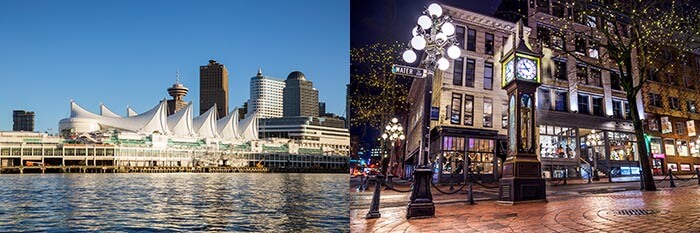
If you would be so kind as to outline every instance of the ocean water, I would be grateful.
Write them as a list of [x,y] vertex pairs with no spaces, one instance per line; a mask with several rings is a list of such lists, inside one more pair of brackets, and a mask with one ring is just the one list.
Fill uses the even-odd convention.
[[202,232],[206,231],[235,232],[349,232],[349,176],[345,174],[272,174],[250,173],[170,173],[151,174],[141,173],[118,174],[0,174],[0,232],[29,231],[72,232],[92,232],[96,231],[119,232]]

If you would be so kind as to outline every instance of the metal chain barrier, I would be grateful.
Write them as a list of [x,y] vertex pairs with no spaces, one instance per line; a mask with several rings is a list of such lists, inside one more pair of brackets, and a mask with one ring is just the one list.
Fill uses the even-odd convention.
[[680,178],[675,174],[671,173],[675,178],[675,180],[686,181],[690,180],[695,178],[697,174],[696,173],[691,176],[692,177],[686,178]]
[[661,182],[665,181],[668,177],[668,175],[664,176],[665,177],[661,180],[655,180],[654,182],[658,183]]
[[454,194],[462,190],[468,183],[469,182],[464,182],[464,184],[462,185],[457,189],[451,192],[446,192],[441,190],[436,186],[434,182],[433,183],[431,178],[431,182],[430,182],[433,187],[434,188],[439,192],[445,194]]
[[404,193],[411,192],[413,188],[413,184],[411,184],[411,188],[408,190],[400,190],[393,187],[393,184],[389,185],[382,180],[379,181],[387,188],[387,189],[402,193]]

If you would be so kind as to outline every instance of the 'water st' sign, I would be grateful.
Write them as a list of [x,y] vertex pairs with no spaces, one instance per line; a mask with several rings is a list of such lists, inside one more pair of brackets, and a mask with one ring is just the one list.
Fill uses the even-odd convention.
[[394,64],[392,67],[392,73],[398,75],[410,76],[418,78],[422,78],[426,75],[426,70],[424,69],[413,67],[401,65]]

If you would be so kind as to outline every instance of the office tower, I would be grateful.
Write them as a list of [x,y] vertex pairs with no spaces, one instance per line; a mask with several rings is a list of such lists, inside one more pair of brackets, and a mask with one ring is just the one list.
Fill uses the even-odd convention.
[[285,86],[285,82],[268,76],[263,76],[261,69],[259,69],[257,75],[250,79],[250,100],[247,110],[247,114],[258,112],[258,118],[279,118],[283,116],[283,91]]
[[304,74],[298,70],[290,73],[285,81],[286,85],[283,92],[284,101],[283,108],[283,116],[318,116],[319,111],[318,96],[318,90],[315,89],[312,82],[307,80]]
[[22,110],[14,110],[13,113],[13,131],[34,131],[34,119],[35,115],[34,112]]
[[218,63],[214,60],[209,60],[208,64],[204,66],[200,66],[200,102],[199,106],[200,110],[200,115],[204,113],[216,103],[217,108],[218,118],[222,118],[228,114],[228,72],[226,68],[223,64]]

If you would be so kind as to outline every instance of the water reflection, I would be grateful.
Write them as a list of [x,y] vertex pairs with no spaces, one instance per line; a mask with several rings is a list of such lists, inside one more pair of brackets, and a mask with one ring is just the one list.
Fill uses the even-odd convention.
[[349,232],[349,179],[347,175],[311,174],[198,174],[176,173],[172,174],[46,174],[0,175],[0,232],[17,231],[227,231],[278,231]]

